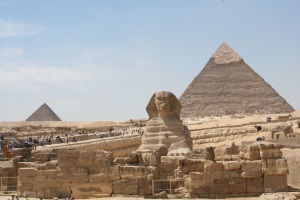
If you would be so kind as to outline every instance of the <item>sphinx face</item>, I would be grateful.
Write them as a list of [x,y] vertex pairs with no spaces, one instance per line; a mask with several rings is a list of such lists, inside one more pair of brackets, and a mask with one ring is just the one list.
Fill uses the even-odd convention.
[[171,95],[169,93],[163,92],[159,92],[155,94],[155,104],[158,111],[161,112],[161,111],[166,112],[171,110]]

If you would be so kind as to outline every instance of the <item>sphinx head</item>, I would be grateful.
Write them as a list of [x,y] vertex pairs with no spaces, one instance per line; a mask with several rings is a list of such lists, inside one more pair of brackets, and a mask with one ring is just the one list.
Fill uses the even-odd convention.
[[180,118],[179,116],[181,109],[181,104],[173,93],[165,91],[160,91],[162,92],[158,92],[154,93],[150,100],[146,109],[150,119],[154,117],[160,117],[164,118],[169,117],[173,117]]

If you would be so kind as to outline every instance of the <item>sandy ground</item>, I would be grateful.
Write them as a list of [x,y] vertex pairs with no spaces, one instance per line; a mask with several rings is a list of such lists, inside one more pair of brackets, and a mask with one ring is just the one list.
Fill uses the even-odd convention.
[[[146,198],[140,197],[111,197],[107,198],[91,198],[88,200],[143,200]],[[226,198],[224,199],[233,200],[257,200],[260,198],[258,197],[239,197],[237,198]],[[0,196],[0,200],[11,200],[11,196],[7,195],[8,196],[2,196],[4,195]],[[27,198],[30,200],[41,200],[38,198]],[[26,199],[22,197],[18,199],[20,200],[24,200]],[[201,200],[210,200],[212,199],[207,199],[201,198]],[[75,199],[78,200],[82,200],[80,199]],[[177,200],[181,200],[183,199],[179,199]],[[42,199],[45,200],[47,199]],[[175,198],[174,200],[176,200]]]

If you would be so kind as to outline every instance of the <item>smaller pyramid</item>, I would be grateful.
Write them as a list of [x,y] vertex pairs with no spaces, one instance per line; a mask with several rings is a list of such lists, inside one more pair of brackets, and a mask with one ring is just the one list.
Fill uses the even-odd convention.
[[54,112],[45,102],[44,104],[37,109],[31,116],[26,119],[26,121],[61,121],[61,120]]

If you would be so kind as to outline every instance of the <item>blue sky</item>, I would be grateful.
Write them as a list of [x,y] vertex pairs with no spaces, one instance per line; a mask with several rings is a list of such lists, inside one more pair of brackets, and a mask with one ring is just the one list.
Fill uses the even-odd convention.
[[218,47],[224,42],[230,46],[243,58],[245,62],[261,76],[284,98],[298,111],[300,107],[299,77],[300,73],[299,59],[300,55],[300,1],[256,0],[247,1],[229,0],[155,0],[148,1],[130,0],[0,0],[0,121],[23,121],[44,103],[48,104],[63,121],[91,121],[124,120],[148,117],[145,108],[153,92],[164,90],[171,91],[179,98],[185,89],[198,74]]

